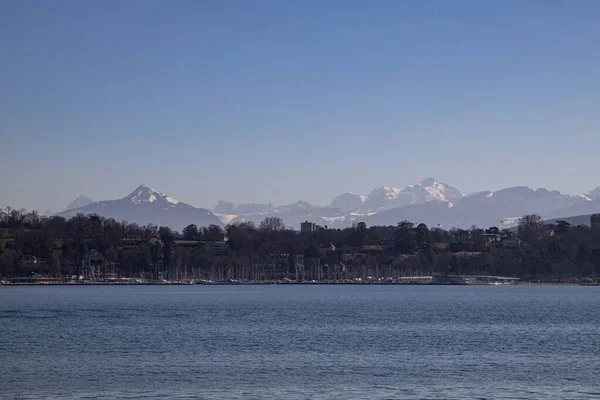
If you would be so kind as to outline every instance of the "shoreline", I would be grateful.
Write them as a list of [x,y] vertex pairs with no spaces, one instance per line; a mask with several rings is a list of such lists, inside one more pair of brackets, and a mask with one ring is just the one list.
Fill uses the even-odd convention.
[[537,282],[501,283],[498,284],[492,283],[419,283],[413,282],[409,283],[403,282],[332,282],[328,281],[318,282],[271,282],[267,281],[265,282],[137,282],[133,283],[125,282],[2,282],[0,286],[9,286],[13,287],[26,286],[196,286],[254,286],[277,285],[356,285],[389,286],[584,286],[595,287],[600,286],[600,283],[571,283]]

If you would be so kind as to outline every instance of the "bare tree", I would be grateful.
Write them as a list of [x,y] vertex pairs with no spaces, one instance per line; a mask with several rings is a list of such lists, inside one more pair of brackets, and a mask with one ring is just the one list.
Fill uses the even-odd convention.
[[541,234],[542,226],[542,219],[538,214],[534,214],[524,216],[519,220],[518,229],[518,235],[520,239],[527,243],[531,244],[536,243],[539,239]]
[[280,231],[286,228],[285,227],[285,226],[282,219],[278,217],[268,217],[260,223],[259,230],[266,232],[271,232]]

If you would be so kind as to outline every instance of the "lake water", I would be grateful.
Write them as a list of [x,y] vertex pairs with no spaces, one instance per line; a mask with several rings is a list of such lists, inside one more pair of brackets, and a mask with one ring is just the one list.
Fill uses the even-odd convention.
[[367,399],[480,399],[484,398],[547,399],[599,398],[600,394],[600,287],[505,286],[324,286],[273,285],[269,286],[192,286],[0,287],[0,398],[63,399],[213,398],[234,399],[362,398]]

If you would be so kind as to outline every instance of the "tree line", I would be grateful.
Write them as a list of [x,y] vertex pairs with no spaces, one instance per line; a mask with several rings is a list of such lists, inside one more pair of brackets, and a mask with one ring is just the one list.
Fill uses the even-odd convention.
[[524,216],[513,231],[496,228],[445,229],[402,221],[393,226],[367,226],[362,221],[347,229],[320,228],[312,232],[300,232],[286,228],[280,218],[268,217],[257,226],[250,222],[239,222],[222,227],[214,225],[202,227],[191,224],[180,232],[153,225],[140,225],[95,215],[80,214],[68,219],[56,216],[44,217],[33,211],[19,210],[8,207],[0,210],[0,277],[9,278],[37,275],[61,279],[72,279],[93,270],[97,277],[107,277],[179,280],[189,279],[257,281],[275,279],[304,280],[392,280],[407,276],[455,274],[462,275],[498,275],[545,282],[583,280],[595,281],[600,273],[600,234],[587,226],[571,226],[563,221],[546,225],[537,214]]

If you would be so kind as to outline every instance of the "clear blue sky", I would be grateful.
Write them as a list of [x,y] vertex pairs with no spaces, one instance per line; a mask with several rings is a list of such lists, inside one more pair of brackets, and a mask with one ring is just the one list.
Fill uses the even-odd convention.
[[433,176],[466,192],[520,185],[551,188],[573,193],[586,192],[600,184],[600,1],[226,1],[43,1],[3,0],[0,9],[0,206],[59,210],[81,193],[98,200],[120,198],[143,182],[194,206],[212,207],[218,200],[287,203],[300,199],[319,204],[329,203],[336,194],[349,190],[365,193],[380,185],[401,186]]

